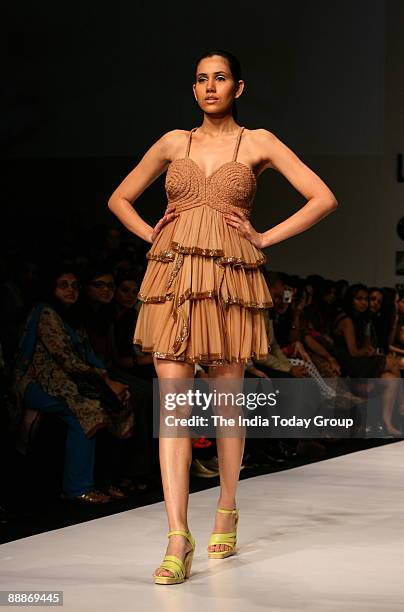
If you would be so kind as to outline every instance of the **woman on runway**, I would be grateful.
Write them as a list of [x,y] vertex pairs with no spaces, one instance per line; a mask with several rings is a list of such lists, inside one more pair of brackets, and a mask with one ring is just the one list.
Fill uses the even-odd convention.
[[[239,62],[232,54],[221,50],[204,53],[196,62],[193,94],[203,114],[201,125],[189,131],[181,129],[169,131],[153,144],[136,166],[116,189],[108,201],[109,208],[129,230],[152,245],[146,256],[149,261],[138,296],[142,303],[132,341],[146,352],[152,352],[158,379],[189,379],[194,376],[194,363],[208,365],[210,378],[238,380],[242,389],[245,365],[252,355],[262,359],[269,351],[262,310],[272,306],[272,300],[261,269],[267,258],[261,250],[302,232],[336,209],[336,198],[324,182],[269,130],[244,128],[236,122],[235,102],[243,93],[244,85]],[[154,582],[161,584],[178,583],[189,577],[195,544],[187,523],[191,442],[189,437],[159,437],[160,464],[169,529],[169,542],[164,560],[153,574]],[[220,495],[208,552],[209,558],[224,558],[236,552],[238,513],[236,502],[236,490],[244,448],[244,437],[217,437],[220,478]],[[286,220],[262,233],[255,230],[249,220],[259,175],[268,168],[278,170],[308,201],[302,208]],[[168,205],[164,215],[153,228],[141,218],[133,205],[146,188],[165,171]]]

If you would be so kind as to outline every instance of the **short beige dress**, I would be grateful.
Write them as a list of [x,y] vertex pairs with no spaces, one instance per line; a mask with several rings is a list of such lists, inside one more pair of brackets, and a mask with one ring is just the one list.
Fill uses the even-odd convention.
[[240,127],[232,160],[224,163],[207,177],[189,155],[194,128],[190,131],[185,157],[173,160],[168,167],[165,184],[169,210],[173,205],[179,215],[165,226],[157,236],[146,256],[149,261],[139,291],[138,299],[142,302],[135,327],[133,343],[144,352],[151,352],[156,358],[186,362],[191,364],[218,365],[247,362],[252,356],[263,360],[270,350],[264,320],[264,310],[274,305],[261,268],[267,261],[265,254],[240,234],[237,228],[228,225],[223,215],[237,208],[250,217],[257,187],[255,174],[247,165],[236,160],[244,127]]

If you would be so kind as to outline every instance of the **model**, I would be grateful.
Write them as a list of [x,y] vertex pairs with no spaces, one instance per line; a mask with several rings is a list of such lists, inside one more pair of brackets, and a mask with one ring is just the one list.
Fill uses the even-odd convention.
[[[203,113],[203,120],[200,126],[189,131],[178,129],[166,133],[153,145],[111,196],[107,205],[128,230],[153,245],[147,254],[148,264],[138,296],[142,303],[132,341],[144,351],[152,353],[158,379],[193,379],[195,362],[209,366],[209,378],[239,379],[242,390],[245,366],[250,356],[265,357],[269,348],[264,323],[263,309],[272,307],[272,299],[260,268],[267,260],[262,250],[304,231],[337,208],[336,198],[324,182],[272,133],[265,129],[247,129],[237,124],[235,102],[242,94],[244,86],[239,61],[230,53],[221,50],[204,53],[196,62],[193,94]],[[157,584],[177,584],[189,578],[195,543],[188,526],[189,469],[192,453],[190,437],[159,437],[160,464],[169,529],[169,541],[164,560],[152,575]],[[236,553],[238,515],[236,491],[244,448],[244,437],[216,437],[220,474],[220,492],[213,532],[209,541],[208,554],[210,558],[222,559]],[[287,220],[262,233],[256,231],[249,221],[258,177],[268,167],[278,171],[309,201]],[[154,228],[148,225],[132,206],[145,189],[166,170],[167,210]]]

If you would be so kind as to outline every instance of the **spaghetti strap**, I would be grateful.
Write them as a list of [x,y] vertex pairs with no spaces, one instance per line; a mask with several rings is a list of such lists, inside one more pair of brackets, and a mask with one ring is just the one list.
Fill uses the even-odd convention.
[[190,147],[191,147],[192,133],[198,128],[196,127],[192,129],[191,129],[189,133],[187,147],[185,157],[187,158],[189,157]]
[[244,127],[241,127],[239,131],[236,143],[232,161],[236,161],[237,156],[241,138],[242,133],[244,129]]

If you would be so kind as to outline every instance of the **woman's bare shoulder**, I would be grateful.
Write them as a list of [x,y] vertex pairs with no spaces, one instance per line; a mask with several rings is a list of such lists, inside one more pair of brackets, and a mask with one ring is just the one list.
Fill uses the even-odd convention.
[[264,128],[256,128],[258,129],[247,130],[247,134],[251,145],[265,160],[269,161],[273,153],[275,153],[279,147],[281,149],[284,144],[275,133]]
[[179,129],[173,129],[163,134],[159,140],[160,145],[164,150],[166,158],[172,160],[185,154],[185,150],[187,145],[189,134],[189,130]]
[[181,129],[174,129],[164,133],[161,138],[167,141],[168,142],[182,141],[187,139],[189,135],[190,131],[189,130]]
[[334,323],[335,327],[341,329],[353,329],[353,322],[351,317],[347,314],[343,312],[342,312],[337,315],[337,316]]
[[260,142],[264,143],[273,142],[277,139],[276,135],[272,132],[264,128],[260,128],[252,129],[244,128],[244,131],[248,134],[249,138],[250,138],[256,142]]
[[277,142],[280,142],[272,132],[263,128],[251,129],[245,128],[246,137],[245,139],[246,151],[252,161],[252,165],[255,167],[255,171],[258,177],[264,170],[272,167],[271,160]]

